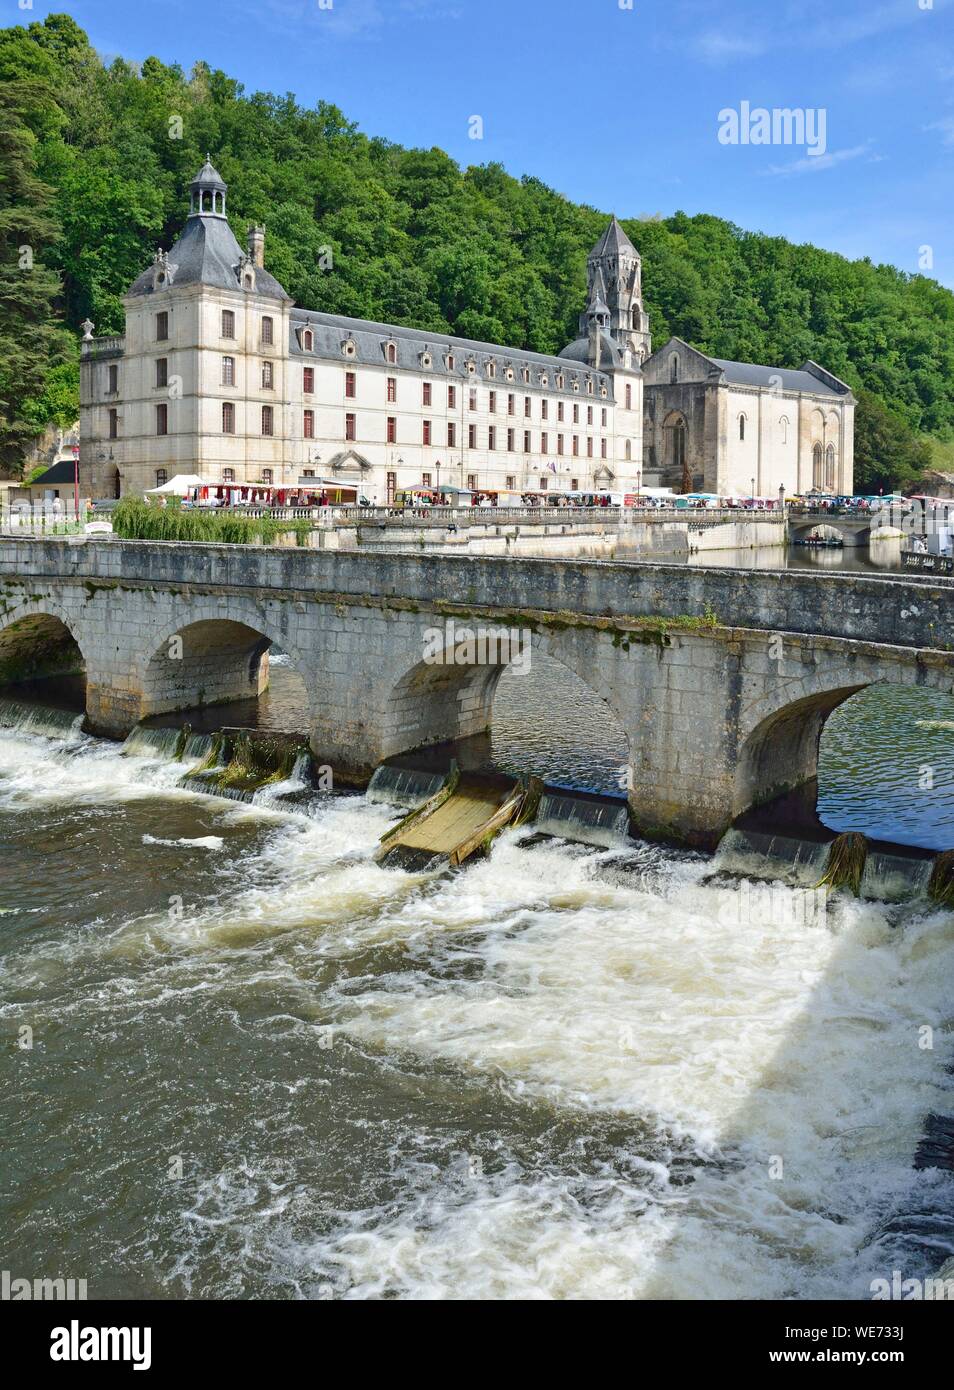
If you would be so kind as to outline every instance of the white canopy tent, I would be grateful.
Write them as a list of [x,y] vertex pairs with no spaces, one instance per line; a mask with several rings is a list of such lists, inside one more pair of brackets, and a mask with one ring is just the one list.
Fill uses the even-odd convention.
[[188,495],[191,490],[195,488],[214,486],[197,475],[188,475],[178,474],[162,485],[146,491],[146,495],[174,495],[182,497]]

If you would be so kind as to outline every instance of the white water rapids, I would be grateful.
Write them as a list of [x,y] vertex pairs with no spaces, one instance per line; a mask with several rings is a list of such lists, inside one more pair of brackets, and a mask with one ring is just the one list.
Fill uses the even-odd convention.
[[[400,812],[357,796],[319,796],[295,811],[215,800],[176,787],[184,766],[65,731],[60,739],[25,729],[0,729],[0,832],[5,868],[0,894],[4,1028],[32,1027],[35,1049],[4,1061],[2,1120],[22,1183],[14,1204],[3,1203],[4,1244],[14,1265],[31,1269],[60,1230],[76,1275],[91,1274],[90,1296],[264,1296],[569,1298],[863,1298],[905,1258],[913,1275],[943,1263],[881,1231],[906,1213],[942,1210],[949,1179],[911,1167],[927,1112],[953,1113],[954,918],[923,903],[902,909],[836,897],[823,920],[796,927],[782,886],[758,913],[737,911],[738,884],[704,882],[712,861],[646,846],[611,851],[553,841],[524,848],[525,831],[504,834],[488,859],[451,876],[413,875],[370,862],[380,834]],[[183,1155],[183,1178],[165,1181],[168,1155]]]

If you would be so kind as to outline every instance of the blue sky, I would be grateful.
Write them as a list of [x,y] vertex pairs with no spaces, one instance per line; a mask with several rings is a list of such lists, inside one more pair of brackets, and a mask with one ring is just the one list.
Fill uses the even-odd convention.
[[[532,173],[571,198],[626,217],[705,210],[739,225],[928,273],[954,287],[954,0],[608,0],[330,0],[258,0],[74,0],[35,0],[32,12],[11,11],[14,24],[67,8],[101,52],[140,60],[151,54],[189,67],[199,57],[242,81],[248,90],[292,91],[303,104],[331,100],[366,131],[407,145],[440,146],[464,164],[499,160],[512,174]],[[827,152],[818,158],[795,146],[719,143],[719,112],[750,107],[825,110]],[[483,119],[483,140],[469,139],[469,119]],[[934,268],[919,266],[922,247],[931,247]]]

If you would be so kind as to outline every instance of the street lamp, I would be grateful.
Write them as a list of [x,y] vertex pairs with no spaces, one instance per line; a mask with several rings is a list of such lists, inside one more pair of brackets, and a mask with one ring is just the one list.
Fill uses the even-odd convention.
[[438,501],[440,501],[440,476],[441,464],[440,460],[436,460],[435,464],[437,487]]
[[640,507],[641,489],[641,469],[637,469],[636,506]]
[[755,479],[754,475],[751,479],[751,498],[754,510],[755,504]]

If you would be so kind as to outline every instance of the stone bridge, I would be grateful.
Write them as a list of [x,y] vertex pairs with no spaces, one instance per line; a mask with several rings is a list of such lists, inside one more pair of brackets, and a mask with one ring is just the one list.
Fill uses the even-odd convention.
[[341,778],[361,781],[382,759],[426,744],[483,732],[490,724],[494,689],[513,651],[504,641],[453,648],[456,659],[435,660],[449,623],[494,639],[503,628],[572,670],[614,714],[628,741],[630,806],[641,831],[711,845],[737,814],[814,776],[820,735],[828,715],[852,694],[873,683],[893,682],[954,692],[954,588],[945,580],[805,572],[750,572],[653,564],[313,552],[309,550],[123,541],[13,540],[0,540],[0,685],[75,669],[86,670],[88,727],[104,735],[123,736],[143,717],[258,694],[267,680],[269,646],[281,646],[306,683],[312,748]]

